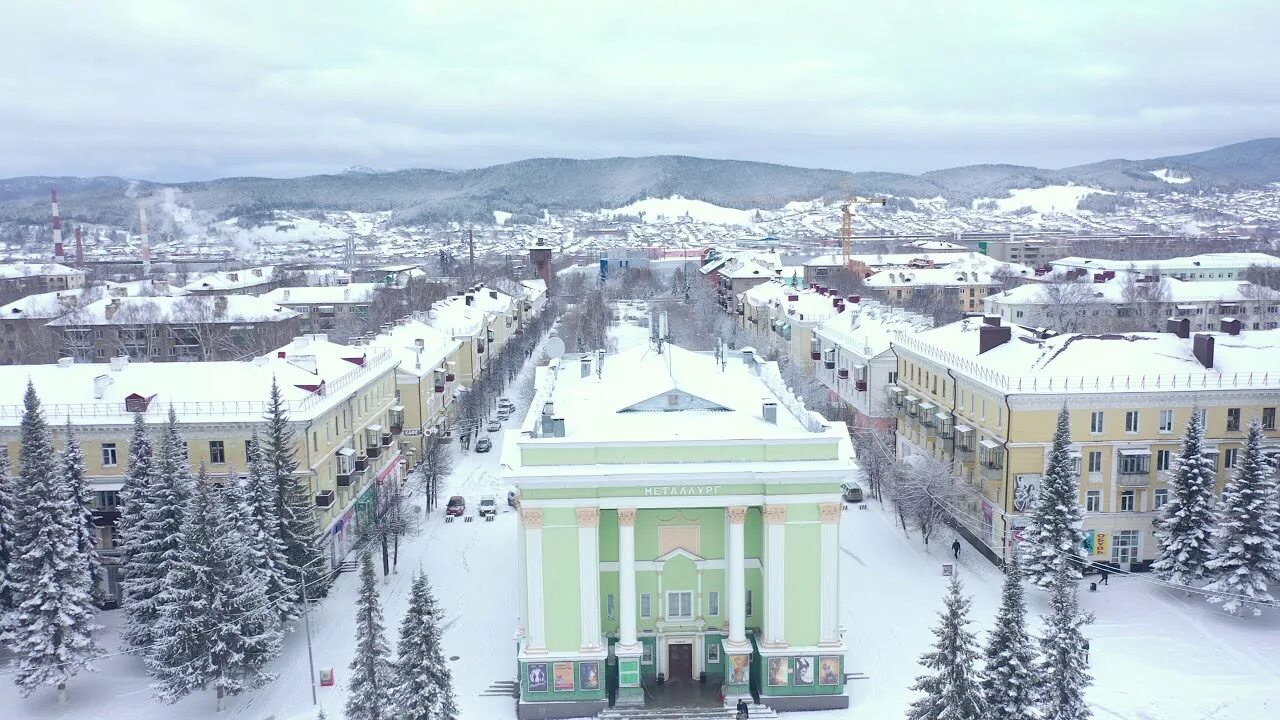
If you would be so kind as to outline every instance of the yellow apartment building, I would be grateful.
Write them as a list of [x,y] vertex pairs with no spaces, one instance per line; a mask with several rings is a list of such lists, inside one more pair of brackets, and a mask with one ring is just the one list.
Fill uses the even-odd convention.
[[1152,521],[1171,493],[1167,481],[1191,412],[1205,413],[1206,441],[1216,465],[1218,493],[1239,458],[1250,419],[1258,417],[1266,428],[1267,452],[1274,460],[1280,451],[1276,414],[1280,399],[1280,330],[1241,331],[1238,324],[1226,325],[1223,332],[1189,334],[1184,324],[1171,323],[1172,332],[1099,335],[1055,334],[1001,324],[999,317],[971,318],[928,331],[896,334],[897,382],[888,392],[897,415],[897,455],[926,455],[950,463],[967,491],[967,500],[954,513],[977,546],[994,559],[1003,557],[1010,542],[1018,540],[1038,493],[1060,408],[1069,408],[1075,465],[1080,475],[1080,497],[1092,560],[1130,568],[1145,568],[1157,554]]
[[[844,310],[846,301],[836,290],[821,287],[797,288],[782,280],[770,280],[739,294],[736,299],[742,311],[738,316],[742,327],[753,331],[769,341],[772,347],[787,355],[807,372],[813,373],[820,361],[821,344],[814,332],[826,321]],[[850,296],[849,300],[856,303],[856,296]]]
[[404,441],[410,451],[410,465],[424,453],[428,436],[447,430],[459,384],[458,366],[464,343],[418,319],[404,319],[389,330],[370,341],[370,347],[388,350],[398,362],[395,375],[404,421]]

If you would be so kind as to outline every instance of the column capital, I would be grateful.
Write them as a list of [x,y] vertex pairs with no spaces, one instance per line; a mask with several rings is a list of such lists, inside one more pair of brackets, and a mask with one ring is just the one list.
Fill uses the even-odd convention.
[[766,524],[774,525],[775,524],[784,524],[786,520],[786,505],[767,505],[763,507],[762,512]]
[[543,514],[542,510],[530,509],[521,509],[520,512],[524,526],[528,529],[541,529],[543,521]]
[[618,519],[618,523],[620,527],[634,527],[637,512],[635,508],[619,508],[617,511]]
[[819,503],[820,518],[822,523],[835,523],[839,521],[842,511],[842,507],[840,503]]
[[730,506],[726,508],[726,513],[731,524],[744,524],[747,511],[746,506]]
[[594,528],[598,527],[599,518],[600,512],[598,508],[577,508],[576,513],[578,524],[580,528]]

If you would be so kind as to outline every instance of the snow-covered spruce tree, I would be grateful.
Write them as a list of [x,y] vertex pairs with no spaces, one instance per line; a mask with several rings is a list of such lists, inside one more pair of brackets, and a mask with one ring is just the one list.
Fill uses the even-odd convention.
[[198,689],[213,685],[221,711],[224,698],[261,685],[272,678],[261,669],[280,652],[280,633],[275,610],[267,601],[263,583],[250,559],[237,508],[243,497],[232,487],[220,492],[210,481],[202,463],[183,516],[178,555],[158,600],[157,641],[145,660],[156,681],[153,687],[158,699],[171,703]]
[[1212,551],[1213,493],[1215,482],[1214,463],[1204,454],[1204,422],[1200,411],[1195,410],[1188,423],[1170,482],[1172,492],[1168,502],[1162,507],[1155,522],[1158,545],[1157,556],[1151,567],[1162,580],[1178,585],[1190,585],[1203,578]]
[[426,574],[419,571],[414,580],[409,607],[401,626],[394,682],[395,716],[398,720],[456,720],[458,712],[453,692],[451,675],[440,644],[441,634],[440,626],[441,614],[434,598]]
[[73,509],[79,519],[75,526],[77,556],[84,565],[86,585],[96,606],[101,606],[102,594],[99,585],[101,563],[97,547],[99,535],[92,511],[92,496],[85,478],[86,470],[83,453],[73,426],[68,418],[65,427],[66,442],[60,458],[62,474]]
[[912,689],[925,695],[912,703],[907,712],[907,720],[977,720],[983,716],[984,704],[975,663],[978,655],[976,637],[966,629],[971,600],[962,595],[962,586],[958,576],[953,575],[948,586],[944,608],[940,615],[940,621],[934,632],[936,639],[932,649],[921,657],[921,663],[930,673],[918,677]]
[[1038,718],[1036,706],[1037,689],[1036,650],[1027,629],[1026,610],[1022,581],[1023,577],[1017,552],[1011,552],[1006,565],[1001,605],[985,649],[986,665],[982,675],[981,686],[986,704],[984,720],[1034,720]]
[[13,552],[8,575],[14,607],[6,617],[5,636],[16,672],[14,680],[24,698],[43,685],[58,687],[60,700],[65,700],[66,682],[83,670],[92,670],[91,661],[102,652],[92,637],[94,610],[83,559],[76,552],[82,518],[63,478],[54,451],[51,434],[32,383],[27,384],[20,435],[20,473],[17,482]]
[[382,720],[396,717],[393,709],[395,676],[390,659],[390,651],[384,635],[383,615],[378,594],[373,557],[367,545],[360,561],[360,588],[356,606],[356,631],[355,656],[349,666],[351,672],[345,709],[345,720]]
[[179,554],[184,510],[192,488],[186,444],[178,430],[176,414],[171,406],[166,426],[161,435],[158,451],[150,461],[152,467],[149,480],[135,485],[137,495],[129,499],[136,517],[128,525],[128,562],[124,583],[124,608],[127,614],[127,623],[124,633],[126,640],[135,648],[149,647],[157,638],[156,622],[160,612],[156,600],[164,587]]
[[1044,618],[1045,632],[1041,639],[1040,700],[1041,717],[1045,720],[1085,720],[1092,716],[1083,694],[1092,681],[1089,673],[1087,652],[1081,627],[1093,620],[1091,616],[1078,610],[1077,580],[1064,574],[1057,577],[1051,587],[1050,614]]
[[294,602],[294,592],[290,586],[286,553],[280,530],[280,520],[277,514],[277,498],[276,477],[267,467],[259,438],[255,429],[248,444],[247,475],[243,496],[245,519],[248,525],[245,530],[251,556],[264,582],[266,594],[274,603],[280,620],[287,623],[298,616],[299,603]]
[[0,637],[3,633],[3,620],[12,608],[11,594],[9,588],[8,578],[13,549],[12,544],[16,518],[14,511],[15,495],[17,485],[10,478],[11,467],[7,450],[0,453]]
[[[115,530],[118,536],[122,563],[124,567],[123,604],[126,620],[121,626],[122,638],[134,648],[149,646],[151,639],[151,620],[155,619],[146,603],[136,603],[130,593],[136,586],[129,579],[130,569],[138,567],[137,553],[142,546],[140,540],[148,535],[143,510],[150,493],[155,468],[151,439],[142,413],[134,413],[133,432],[128,448],[128,464],[119,498],[120,513]],[[135,612],[146,612],[146,618],[135,616]]]
[[275,504],[279,527],[279,536],[288,565],[286,572],[289,583],[295,588],[294,604],[301,603],[301,582],[306,582],[309,597],[323,597],[327,591],[322,551],[316,541],[319,530],[314,514],[314,502],[308,480],[295,475],[298,465],[293,429],[289,425],[288,412],[277,381],[273,378],[267,416],[267,432],[262,444],[266,471],[272,478],[276,494]]
[[1244,452],[1231,479],[1224,489],[1213,533],[1213,553],[1206,566],[1210,580],[1205,589],[1215,593],[1207,598],[1210,602],[1222,604],[1223,610],[1231,614],[1238,614],[1247,608],[1254,616],[1261,613],[1260,604],[1275,602],[1268,588],[1280,581],[1280,538],[1277,526],[1277,502],[1274,472],[1262,452],[1263,429],[1256,417],[1250,424]]
[[1030,542],[1025,543],[1025,570],[1028,580],[1041,587],[1049,587],[1060,572],[1073,579],[1081,578],[1080,567],[1085,557],[1082,509],[1079,502],[1079,479],[1074,470],[1069,451],[1071,439],[1068,409],[1064,406],[1059,413],[1048,464],[1041,483],[1039,496],[1028,522],[1027,535]]

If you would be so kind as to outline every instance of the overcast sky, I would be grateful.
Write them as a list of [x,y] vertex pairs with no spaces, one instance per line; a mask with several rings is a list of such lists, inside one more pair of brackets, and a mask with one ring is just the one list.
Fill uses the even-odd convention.
[[484,2],[472,0],[441,2],[129,1],[121,2],[5,2],[0,21],[0,176],[105,174],[173,181],[240,175],[290,176],[338,171],[348,166],[470,168],[530,157],[682,154],[856,170],[920,171],[970,163],[1003,162],[1058,167],[1115,157],[1140,158],[1186,152],[1280,133],[1279,2],[1153,0],[960,2],[693,2]]

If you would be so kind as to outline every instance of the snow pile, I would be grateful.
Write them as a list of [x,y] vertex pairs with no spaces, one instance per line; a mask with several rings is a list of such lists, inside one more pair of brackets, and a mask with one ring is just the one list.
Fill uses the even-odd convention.
[[1186,175],[1175,174],[1175,172],[1167,168],[1150,171],[1150,174],[1166,183],[1175,184],[1184,184],[1191,181],[1191,177]]
[[264,242],[271,244],[282,242],[294,242],[314,240],[344,240],[349,234],[330,223],[297,216],[289,215],[278,220],[249,229],[236,226],[237,217],[222,222],[223,234],[254,245]]
[[982,202],[994,201],[998,210],[1002,212],[1013,212],[1026,208],[1038,213],[1077,213],[1079,201],[1086,196],[1093,194],[1115,194],[1107,191],[1077,185],[1052,185],[1039,188],[1010,189],[1008,198],[986,198],[975,200],[973,206],[976,210]]
[[668,198],[647,198],[616,209],[601,209],[599,213],[608,217],[625,216],[642,216],[644,223],[695,221],[726,225],[751,225],[757,210],[742,210],[722,207],[700,200],[688,199],[678,195],[673,195]]
[[508,221],[512,218],[513,214],[509,212],[497,210],[493,211],[494,220],[496,225],[506,225]]

